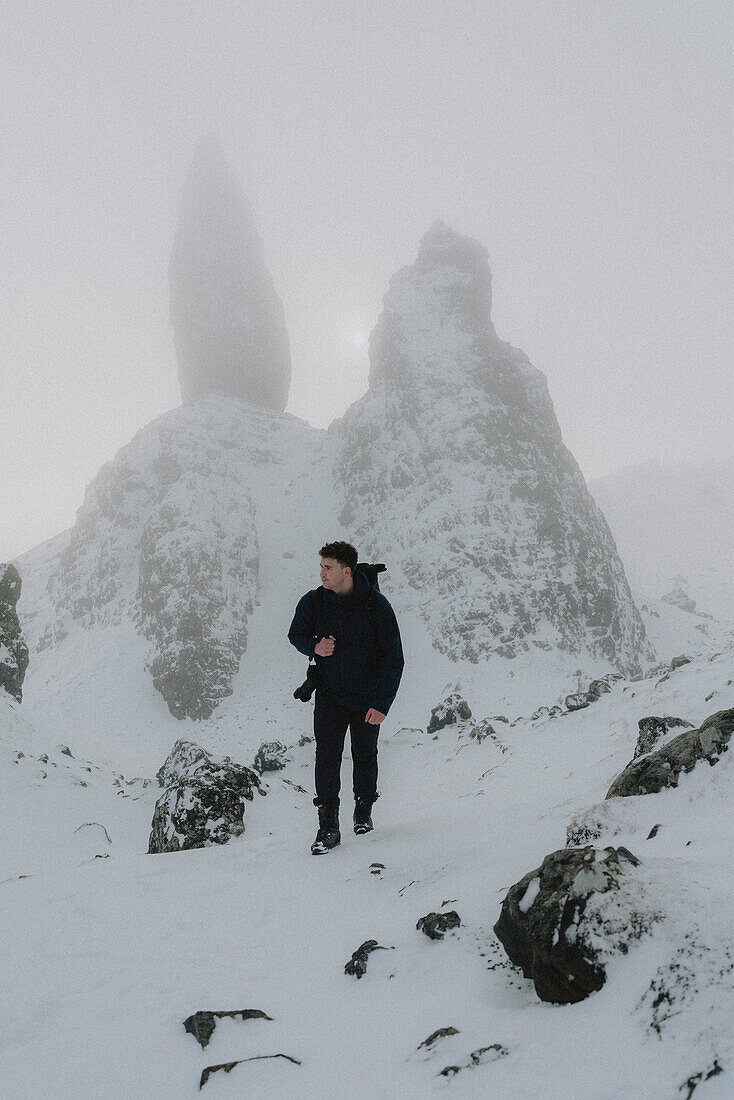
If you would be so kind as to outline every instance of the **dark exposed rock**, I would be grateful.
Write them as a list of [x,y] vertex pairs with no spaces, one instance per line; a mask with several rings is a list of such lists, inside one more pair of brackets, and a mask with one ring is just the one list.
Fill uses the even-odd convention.
[[192,742],[178,741],[158,774],[159,782],[167,784],[155,807],[148,850],[150,854],[178,851],[225,843],[232,837],[241,835],[245,828],[243,818],[245,802],[253,799],[255,790],[260,790],[260,780],[256,773],[245,766],[234,763],[227,756],[220,762]]
[[20,576],[14,565],[0,563],[0,690],[5,690],[20,703],[22,699],[22,686],[29,659],[28,649],[23,637],[16,609],[20,597],[22,584]]
[[[630,869],[639,865],[639,861],[623,847],[600,850],[589,847],[559,850],[546,857],[541,867],[529,873],[509,890],[494,930],[512,962],[534,981],[537,994],[542,1000],[557,1003],[575,1003],[602,987],[606,978],[605,957],[614,953],[625,953],[630,941],[639,938],[656,918],[622,906],[621,917],[606,919],[603,906],[598,905],[599,897],[620,890]],[[629,906],[633,906],[634,889],[630,889]]]
[[370,953],[376,950],[385,950],[386,948],[378,944],[377,940],[369,940],[362,943],[358,949],[353,953],[351,958],[345,966],[345,974],[354,976],[359,980],[366,972],[368,958]]
[[691,662],[690,658],[684,655],[680,655],[673,658],[670,663],[670,670],[673,671]]
[[565,706],[570,711],[574,711],[582,709],[590,705],[590,703],[596,700],[598,696],[591,696],[586,692],[580,692],[569,695],[565,699]]
[[501,1044],[495,1043],[471,1052],[467,1061],[459,1065],[451,1065],[444,1067],[437,1076],[452,1077],[459,1073],[462,1069],[474,1067],[486,1064],[497,1060],[504,1057],[509,1053],[508,1049]]
[[254,759],[254,767],[260,774],[284,769],[289,761],[287,754],[287,747],[278,741],[263,742],[258,749]]
[[651,751],[670,729],[680,727],[693,729],[693,724],[683,719],[669,716],[649,716],[638,720],[638,738],[634,753],[635,758]]
[[472,717],[472,713],[468,705],[458,692],[454,691],[432,710],[427,729],[427,734],[433,734],[450,725],[454,725],[463,720],[467,720]]
[[416,929],[424,932],[425,935],[434,940],[441,940],[447,931],[460,926],[461,922],[457,911],[450,911],[447,913],[438,913],[432,912],[420,918],[416,925]]
[[202,1071],[199,1088],[201,1090],[211,1076],[218,1071],[229,1073],[237,1066],[249,1062],[272,1059],[282,1058],[296,1065],[302,1064],[299,1060],[289,1055],[278,1053],[274,1054],[255,1056],[227,1063],[220,1064],[207,1067]]
[[247,1009],[243,1010],[223,1011],[198,1011],[186,1019],[183,1025],[187,1033],[192,1034],[204,1050],[207,1046],[215,1029],[217,1020],[227,1018],[240,1019],[244,1021],[254,1019],[273,1020],[264,1012],[257,1009]]
[[419,1045],[418,1049],[429,1048],[437,1041],[442,1038],[454,1035],[459,1034],[459,1030],[452,1026],[447,1026],[449,1027],[440,1028],[432,1033]]
[[598,697],[603,694],[611,692],[611,688],[608,682],[602,678],[591,681],[588,687],[588,694],[597,696]]
[[612,783],[607,793],[607,798],[654,793],[664,788],[677,786],[681,773],[689,773],[700,760],[707,760],[710,765],[715,765],[722,754],[728,750],[731,735],[734,730],[734,708],[715,713],[707,718],[699,729],[686,730],[654,752],[634,759]]
[[233,762],[228,756],[218,759],[194,742],[180,738],[174,745],[169,755],[156,776],[161,787],[168,787],[184,779],[195,779],[230,786],[242,791],[248,800],[252,799],[252,788],[260,788],[259,776],[249,767]]

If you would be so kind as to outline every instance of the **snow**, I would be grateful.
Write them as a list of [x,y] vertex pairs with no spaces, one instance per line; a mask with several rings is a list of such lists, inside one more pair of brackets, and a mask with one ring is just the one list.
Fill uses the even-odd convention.
[[[194,1097],[204,1066],[282,1053],[302,1064],[272,1058],[247,1062],[206,1082],[205,1096],[235,1097],[249,1091],[275,1097],[424,1097],[450,1088],[457,1096],[627,1097],[645,1080],[646,1096],[668,1100],[690,1076],[719,1062],[726,1072],[707,1081],[702,1096],[726,1096],[732,1055],[732,884],[727,860],[733,840],[734,763],[729,753],[714,768],[701,764],[674,789],[652,796],[602,801],[609,782],[633,756],[638,718],[649,713],[677,714],[698,724],[714,709],[705,696],[719,690],[716,710],[733,703],[731,649],[715,658],[696,658],[664,680],[621,681],[585,711],[501,725],[505,755],[488,738],[478,745],[464,724],[425,735],[430,703],[441,701],[434,676],[423,680],[423,701],[408,730],[389,717],[380,743],[381,797],[375,808],[376,832],[355,838],[350,830],[351,799],[343,795],[343,844],[328,856],[313,858],[308,851],[316,825],[311,799],[312,744],[297,746],[310,723],[310,708],[275,693],[259,724],[291,746],[288,768],[268,778],[268,794],[247,807],[247,833],[225,845],[157,857],[145,854],[157,785],[121,798],[112,770],[80,754],[70,735],[71,758],[61,753],[40,711],[1,700],[2,803],[9,813],[3,846],[3,1018],[7,1021],[0,1064],[4,1089],[14,1097]],[[530,983],[509,965],[491,930],[507,888],[565,842],[567,826],[581,818],[598,821],[597,847],[626,845],[642,862],[633,879],[660,917],[625,956],[610,959],[606,987],[584,1003],[561,1008],[540,1004]],[[228,745],[235,759],[249,763],[257,737],[238,720],[248,707],[232,698],[228,714],[194,727],[197,740]],[[205,1051],[183,1030],[182,1021],[195,1010],[261,1008],[273,1021],[221,1021]],[[440,942],[431,942],[414,928],[420,915],[455,908],[463,923]],[[684,965],[692,976],[669,1019],[662,1020],[654,989],[667,987]],[[344,975],[344,966],[357,946],[371,937],[390,950],[373,952],[361,981]],[[138,695],[140,728],[154,728],[153,696]],[[119,728],[108,753],[121,763],[128,750]],[[459,1032],[418,1050],[430,1033],[449,1025]],[[159,746],[150,745],[148,779],[164,760]],[[142,742],[130,727],[130,758],[138,764]],[[97,821],[95,844],[78,827]],[[458,1074],[440,1076],[445,1066],[460,1066]],[[531,906],[536,877],[522,903]]]

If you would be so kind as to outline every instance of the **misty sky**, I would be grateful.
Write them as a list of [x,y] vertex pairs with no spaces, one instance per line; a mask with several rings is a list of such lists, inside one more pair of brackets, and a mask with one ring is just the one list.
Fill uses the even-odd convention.
[[565,440],[589,478],[644,461],[734,462],[732,371],[732,7],[729,0],[565,2],[561,0],[267,0],[63,0],[4,0],[0,12],[1,135],[0,560],[16,555],[71,524],[88,481],[149,420],[180,403],[168,309],[167,267],[185,174],[203,130],[213,126],[249,197],[289,328],[294,368],[289,411],[324,427],[366,388],[368,338],[391,274],[414,259],[420,237],[437,217],[486,244],[494,279],[494,320],[499,336],[522,348],[546,375]]

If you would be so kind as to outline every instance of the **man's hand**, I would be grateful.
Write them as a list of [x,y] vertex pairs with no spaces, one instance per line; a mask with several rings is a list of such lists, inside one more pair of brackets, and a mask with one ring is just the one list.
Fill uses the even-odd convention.
[[366,723],[378,725],[383,722],[386,716],[374,708],[370,708],[367,713],[365,719]]
[[327,657],[333,654],[334,650],[335,642],[334,636],[329,636],[321,639],[315,646],[315,654],[322,657]]

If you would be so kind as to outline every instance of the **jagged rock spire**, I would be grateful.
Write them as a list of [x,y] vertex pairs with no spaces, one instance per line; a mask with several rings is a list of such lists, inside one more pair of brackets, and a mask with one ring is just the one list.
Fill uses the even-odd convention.
[[588,493],[581,471],[563,442],[545,378],[522,352],[499,339],[491,322],[491,275],[484,246],[438,221],[422,239],[416,261],[395,274],[383,299],[383,310],[370,339],[369,391],[338,422],[337,490],[344,496],[341,518],[366,557],[391,546],[391,576],[402,570],[410,598],[426,623],[436,648],[450,656],[475,663],[496,656],[512,658],[537,650],[585,655],[626,672],[637,672],[649,646],[608,526]]
[[170,310],[183,400],[187,403],[211,392],[234,396],[257,405],[282,411],[287,403],[291,372],[290,350],[283,309],[265,264],[262,244],[238,178],[228,165],[215,138],[210,134],[201,142],[185,183],[182,206],[169,268]]

